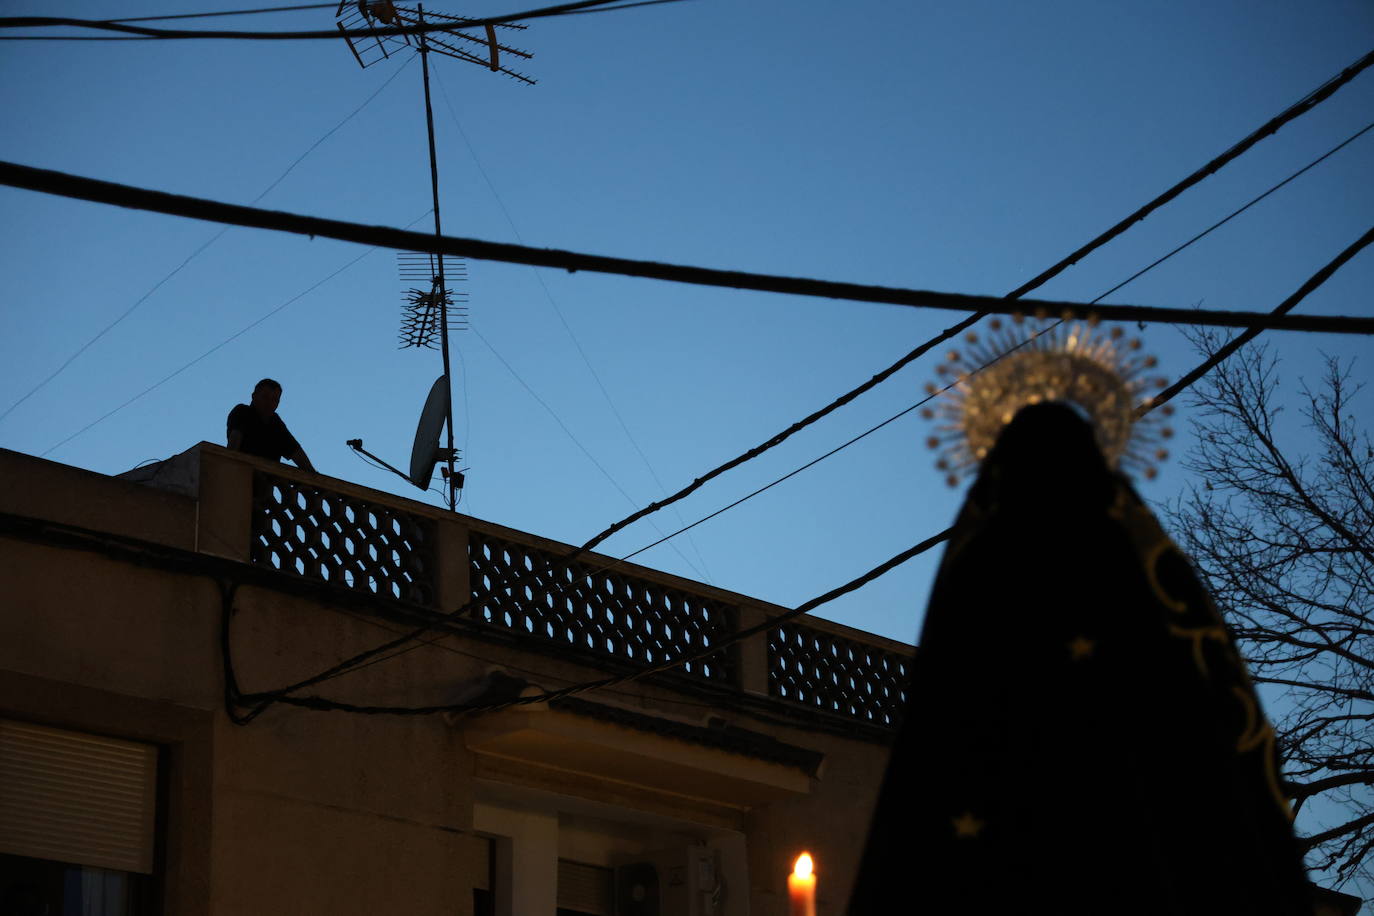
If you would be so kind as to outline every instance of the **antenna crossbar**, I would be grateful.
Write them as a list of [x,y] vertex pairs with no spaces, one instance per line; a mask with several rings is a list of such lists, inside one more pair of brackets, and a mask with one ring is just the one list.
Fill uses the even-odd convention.
[[[416,46],[409,34],[375,36],[355,42],[350,32],[374,27],[378,22],[383,25],[421,26],[433,23],[436,17],[454,24],[425,34],[421,47],[449,57],[478,65],[530,85],[537,84],[534,79],[502,65],[500,59],[502,54],[525,59],[531,59],[533,53],[496,41],[495,28],[502,27],[524,29],[522,24],[483,25],[484,36],[469,34],[459,30],[470,26],[471,20],[412,7],[398,5],[388,0],[344,0],[336,12],[336,20],[341,33],[361,67],[366,68],[390,57],[390,52]],[[485,53],[458,45],[463,42],[474,45]]]

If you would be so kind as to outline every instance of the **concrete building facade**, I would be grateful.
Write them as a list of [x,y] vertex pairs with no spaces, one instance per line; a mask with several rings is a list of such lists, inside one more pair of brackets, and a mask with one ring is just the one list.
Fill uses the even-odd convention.
[[[242,913],[779,916],[787,911],[786,874],[803,849],[816,857],[819,914],[839,914],[848,895],[902,702],[912,647],[807,616],[769,626],[784,608],[593,553],[563,563],[568,545],[202,443],[175,459],[118,479],[0,450],[0,889],[15,912],[65,911],[75,900],[94,913],[238,914]],[[489,704],[621,674],[717,645],[724,647],[684,667],[585,693],[486,712],[407,714],[416,707]],[[255,696],[297,684],[352,656],[428,624],[427,632],[338,676],[301,688],[255,715]],[[731,645],[730,636],[755,625],[763,634]]]

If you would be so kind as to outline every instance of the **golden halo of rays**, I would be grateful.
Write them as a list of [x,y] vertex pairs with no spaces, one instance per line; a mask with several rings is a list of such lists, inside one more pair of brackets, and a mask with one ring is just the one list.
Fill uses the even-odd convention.
[[1094,315],[1082,322],[1066,318],[1051,321],[1042,313],[1030,320],[1016,313],[1009,323],[994,317],[984,333],[969,331],[961,348],[950,350],[936,369],[937,381],[927,383],[925,392],[939,401],[921,411],[924,417],[937,422],[926,444],[937,453],[936,465],[951,487],[978,468],[1005,427],[1022,407],[1044,402],[1065,402],[1079,411],[1090,423],[1109,466],[1155,478],[1158,464],[1169,456],[1165,443],[1174,433],[1166,423],[1173,410],[1168,404],[1137,419],[1137,407],[1150,401],[1150,392],[1165,387],[1168,380],[1150,373],[1158,365],[1155,357],[1143,353],[1141,339],[1128,337],[1118,325],[1102,332]]

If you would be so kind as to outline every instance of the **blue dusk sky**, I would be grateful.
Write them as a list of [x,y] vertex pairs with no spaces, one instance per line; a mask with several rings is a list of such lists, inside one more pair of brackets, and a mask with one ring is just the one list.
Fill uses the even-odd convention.
[[[434,58],[434,108],[445,232],[454,235],[689,264],[977,294],[1005,294],[1228,147],[1359,57],[1374,43],[1374,7],[1364,2],[831,4],[686,2],[542,20],[506,39],[536,55],[518,66],[540,82],[532,87],[458,60]],[[439,503],[352,455],[346,438],[403,465],[423,398],[441,368],[437,352],[397,349],[403,285],[392,253],[330,240],[222,226],[1,188],[4,331],[0,343],[0,446],[111,474],[224,436],[224,415],[265,375],[285,384],[281,413],[323,473]],[[468,264],[471,329],[453,333],[458,439],[469,474],[462,512],[573,543],[786,427],[962,316],[953,313],[735,291],[474,261]],[[381,225],[429,228],[429,183],[420,64],[411,51],[363,71],[341,41],[212,41],[0,42],[1,155],[11,161],[213,199]],[[963,491],[944,484],[923,444],[927,425],[914,413],[788,481],[638,558],[646,564],[788,606],[805,601],[950,524]],[[1106,301],[1267,311],[1367,228],[1374,209],[1374,130],[1204,240]],[[1374,114],[1374,73],[1365,73],[1314,111],[1041,289],[1044,298],[1090,300],[1363,127]],[[780,447],[608,542],[607,553],[625,554],[752,491],[911,404],[934,373],[938,352]],[[938,549],[819,613],[906,642],[915,638]],[[1291,385],[1318,372],[1321,355],[1374,356],[1367,338],[1269,333]],[[1303,304],[1302,312],[1371,315],[1374,254],[1365,253]],[[142,16],[193,10],[171,2],[54,4],[10,0],[4,15]],[[172,28],[332,29],[333,9],[153,24]],[[1178,328],[1159,324],[1141,335],[1172,375],[1197,361]],[[1175,497],[1189,481],[1174,463],[1141,490],[1156,502]],[[487,3],[442,11],[481,16],[515,9]]]
[[[532,87],[461,61],[435,58],[433,87],[444,229],[453,235],[669,262],[945,291],[1004,295],[1248,134],[1374,47],[1374,6],[1364,0],[918,3],[687,0],[673,4],[541,20],[506,40],[536,55],[518,67],[539,81]],[[281,413],[322,473],[439,504],[440,499],[368,466],[343,444],[353,437],[397,465],[407,460],[421,403],[441,368],[438,353],[396,348],[403,290],[393,253],[337,241],[235,228],[1,188],[0,446],[109,474],[225,436],[225,414],[265,375],[284,383]],[[470,329],[453,333],[458,442],[468,477],[460,512],[574,544],[793,423],[960,318],[961,314],[740,291],[469,261]],[[0,158],[143,187],[371,224],[429,228],[430,191],[420,64],[409,52],[363,71],[341,41],[212,41],[0,41]],[[951,524],[964,490],[945,485],[923,443],[929,426],[915,412],[748,502],[637,558],[644,564],[791,607],[845,581]],[[1110,297],[1107,302],[1268,311],[1369,227],[1374,209],[1374,130],[1237,219]],[[1374,120],[1374,72],[1366,72],[1310,113],[1038,291],[1045,298],[1089,301]],[[935,353],[773,451],[608,541],[604,552],[624,555],[800,466],[917,401],[941,354]],[[818,612],[822,616],[910,643],[917,635],[939,548]],[[1356,377],[1374,374],[1369,338],[1270,332],[1290,392],[1320,372],[1323,354],[1357,359]],[[1366,251],[1299,307],[1303,313],[1374,315],[1374,252]],[[143,16],[197,11],[190,2],[6,0],[2,15]],[[168,28],[332,29],[332,8],[278,14],[154,23]],[[1178,327],[1152,325],[1140,336],[1172,377],[1198,361]],[[1157,504],[1179,496],[1190,482],[1174,458],[1141,492]],[[485,1],[438,11],[477,16],[517,9]],[[1191,442],[1183,409],[1176,452]],[[1289,442],[1304,444],[1292,409]]]
[[[507,39],[536,55],[518,66],[540,82],[532,87],[461,61],[435,58],[433,91],[445,232],[455,235],[689,264],[977,294],[1005,294],[1228,147],[1370,49],[1374,10],[1367,2],[834,4],[686,2],[543,20]],[[281,413],[323,473],[439,503],[358,459],[343,443],[352,437],[394,464],[406,463],[421,402],[441,368],[437,352],[396,348],[403,290],[393,253],[347,243],[204,223],[2,188],[4,323],[0,351],[0,446],[111,474],[224,436],[224,416],[265,375],[285,384]],[[962,315],[480,262],[468,263],[471,329],[453,332],[458,442],[468,474],[462,512],[573,543],[791,425]],[[213,199],[381,225],[429,227],[429,183],[420,64],[411,52],[363,71],[341,41],[212,41],[0,42],[0,154],[6,160]],[[928,425],[915,413],[637,560],[789,607],[844,582],[951,523],[963,491],[944,484],[924,443]],[[1215,233],[1106,301],[1267,311],[1367,228],[1374,209],[1374,130]],[[1365,73],[1327,102],[1037,292],[1047,298],[1090,300],[1366,125],[1374,114],[1374,73]],[[623,555],[754,490],[915,402],[939,352],[778,448],[610,540],[606,552]],[[938,549],[819,613],[905,642],[915,639]],[[1304,313],[1372,314],[1374,253],[1365,253],[1303,304]],[[1374,356],[1367,338],[1270,333],[1290,381],[1317,373],[1322,353]],[[5,15],[140,16],[194,10],[176,3],[11,3]],[[156,24],[166,28],[332,29],[333,9]],[[1172,375],[1197,361],[1178,329],[1160,324],[1141,335]],[[1188,481],[1173,461],[1142,492],[1156,502],[1176,496]],[[126,311],[126,317],[18,406],[12,406]],[[478,16],[515,9],[487,3],[446,11]]]

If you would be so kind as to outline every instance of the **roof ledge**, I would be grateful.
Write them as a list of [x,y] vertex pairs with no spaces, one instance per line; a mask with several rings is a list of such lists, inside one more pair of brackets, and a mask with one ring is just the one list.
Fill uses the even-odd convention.
[[513,708],[461,722],[467,747],[475,753],[559,770],[720,805],[746,809],[788,797],[807,794],[824,755],[734,726],[697,726],[644,713],[573,698],[551,701],[546,709]]

